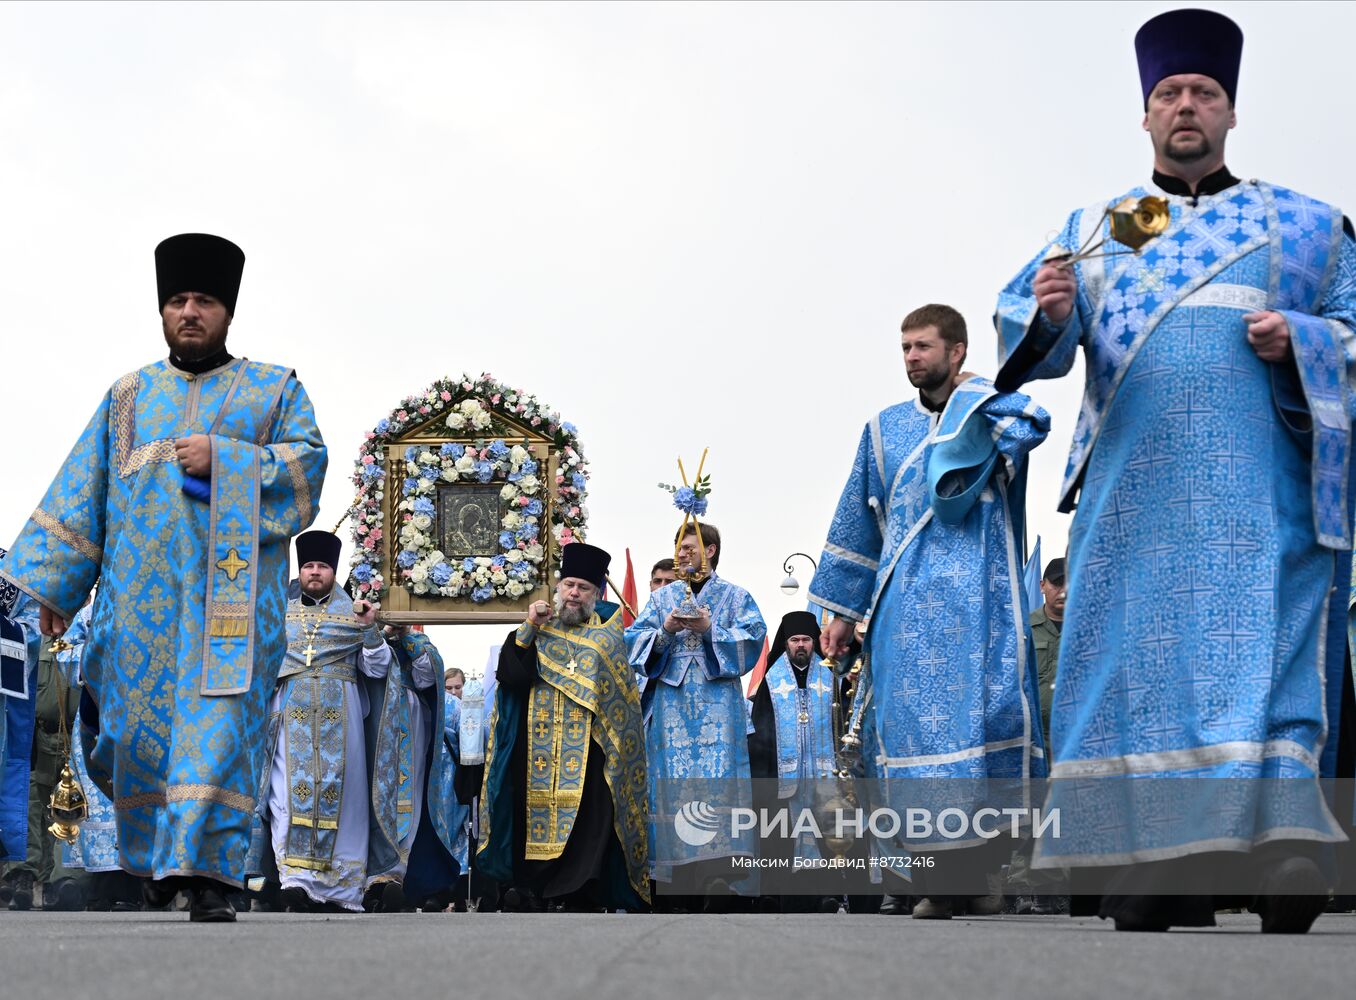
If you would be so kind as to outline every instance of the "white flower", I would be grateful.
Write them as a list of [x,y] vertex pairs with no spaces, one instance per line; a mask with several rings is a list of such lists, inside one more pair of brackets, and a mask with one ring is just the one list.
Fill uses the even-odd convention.
[[537,563],[541,562],[544,556],[544,550],[541,544],[534,542],[526,547],[523,552],[524,557],[533,563]]
[[421,477],[416,488],[416,494],[433,494],[436,490],[436,481],[432,480],[426,480]]
[[515,548],[507,552],[505,557],[507,562],[510,564],[516,564],[522,561],[523,557],[522,551]]
[[464,429],[466,425],[466,419],[461,413],[453,411],[447,416],[446,421],[448,428],[455,431]]
[[512,483],[506,483],[501,490],[500,496],[502,500],[510,501],[518,497],[519,491],[516,485]]
[[[415,564],[412,568],[410,574],[410,579],[417,585],[424,583],[428,578],[428,571],[424,564],[421,562]],[[423,592],[420,589],[416,592]]]
[[482,430],[490,428],[492,424],[492,416],[487,412],[481,411],[472,415],[471,422],[474,428]]
[[465,579],[464,574],[459,570],[453,572],[449,580],[448,587],[458,591],[464,585]]
[[436,453],[430,450],[424,450],[418,456],[418,462],[425,465],[430,465],[440,463],[440,456]]
[[476,557],[475,562],[476,566],[481,568],[490,566],[492,561],[489,557]]
[[507,574],[501,569],[495,569],[490,575],[490,582],[497,586],[502,586],[508,582]]
[[502,520],[502,527],[511,531],[515,531],[524,524],[521,516],[515,512],[510,511]]
[[531,493],[535,492],[539,485],[537,477],[534,475],[523,476],[519,482],[519,486],[524,492]]
[[525,461],[529,458],[529,453],[525,448],[520,445],[514,445],[510,450],[509,456],[512,463],[515,468],[519,467]]
[[475,460],[467,455],[463,454],[455,463],[456,469],[461,473],[467,473],[472,471],[475,466]]
[[521,597],[526,593],[528,588],[517,580],[508,582],[506,589],[507,596],[514,599]]
[[459,474],[456,469],[454,463],[448,462],[444,464],[441,476],[442,479],[449,482],[454,482],[459,478]]
[[428,587],[426,583],[415,583],[412,588],[413,592],[417,595],[427,594],[428,590]]

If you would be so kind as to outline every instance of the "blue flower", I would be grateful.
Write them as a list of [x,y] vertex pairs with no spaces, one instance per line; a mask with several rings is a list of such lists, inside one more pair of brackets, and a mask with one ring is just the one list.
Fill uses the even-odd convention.
[[570,435],[578,435],[577,427],[570,422],[565,422],[561,425],[563,430]]
[[515,542],[513,533],[508,531],[501,531],[498,538],[498,544],[501,549],[507,549],[514,546]]
[[540,500],[533,498],[523,511],[526,515],[535,517],[540,516],[543,512],[543,505]]
[[509,453],[509,449],[502,440],[494,440],[488,447],[488,451],[491,457],[497,461],[506,457]]
[[538,527],[534,524],[525,524],[517,530],[516,537],[518,541],[522,541],[531,542],[536,540],[538,533]]
[[365,563],[360,563],[352,568],[350,575],[359,582],[366,582],[370,580],[372,574],[372,570],[371,566]]
[[472,591],[471,597],[474,602],[479,603],[483,603],[491,599],[494,593],[492,585],[487,584]]
[[462,568],[463,572],[469,573],[475,570],[475,560],[471,557],[467,557],[463,559]]
[[445,586],[450,580],[452,573],[451,567],[445,562],[439,561],[430,571],[429,576],[432,581],[440,587]]
[[529,458],[522,463],[520,470],[523,475],[532,475],[536,474],[538,467],[536,461]]
[[439,477],[441,470],[433,466],[423,466],[420,470],[420,475],[424,480],[433,481]]
[[419,450],[416,446],[410,446],[405,449],[404,456],[405,460],[412,462],[417,461]]
[[419,497],[414,502],[412,506],[413,513],[425,515],[432,517],[436,515],[436,509],[433,503],[425,497]]
[[403,494],[407,496],[415,492],[418,484],[418,478],[408,477],[404,479],[403,486]]
[[493,475],[494,469],[492,464],[488,461],[484,460],[480,460],[475,465],[476,476],[479,482],[486,483],[490,481]]
[[459,459],[464,452],[464,446],[459,444],[451,443],[444,443],[440,449],[440,456],[444,458]]
[[413,567],[418,558],[415,552],[407,550],[400,552],[396,558],[396,563],[399,567],[407,569]]
[[587,479],[582,473],[576,472],[571,475],[571,483],[574,489],[584,493],[587,487]]
[[524,474],[521,470],[518,471],[510,472],[506,478],[508,482],[515,483],[522,479]]
[[381,479],[384,474],[382,468],[376,463],[369,465],[364,465],[362,468],[364,477],[370,480],[374,480]]
[[495,568],[503,568],[506,564],[507,560],[502,554],[500,555],[496,555],[492,560],[492,566]]
[[687,514],[700,516],[705,514],[708,506],[706,498],[698,498],[692,487],[682,486],[675,491],[673,501],[675,507]]
[[390,422],[388,418],[384,418],[379,421],[375,427],[376,434],[384,434],[389,430]]

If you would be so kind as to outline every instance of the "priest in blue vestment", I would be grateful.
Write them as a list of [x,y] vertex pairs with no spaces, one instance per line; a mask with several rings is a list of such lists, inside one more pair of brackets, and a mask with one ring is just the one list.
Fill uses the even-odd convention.
[[[1023,806],[1029,780],[1045,776],[1036,670],[1027,649],[1024,522],[1026,456],[1049,432],[1049,415],[1025,396],[998,391],[990,381],[961,372],[969,341],[964,318],[949,306],[933,304],[914,310],[903,320],[901,341],[907,374],[919,397],[887,408],[867,422],[808,596],[811,602],[834,614],[821,635],[826,656],[845,655],[857,622],[868,622],[862,650],[869,661],[859,688],[864,702],[863,747],[867,777],[881,779],[887,805],[901,815],[909,808],[976,810],[994,805],[987,796],[1001,784]],[[914,869],[912,888],[888,868],[884,913],[901,913],[906,892],[925,897],[913,910],[914,917],[948,919],[962,905],[972,913],[995,911],[990,884],[1012,846],[1007,838],[986,839],[973,833],[962,838],[882,843],[879,850],[893,858],[916,848],[936,859],[934,869]],[[917,798],[924,788],[937,794],[932,800]]]
[[225,893],[242,884],[258,775],[266,757],[267,706],[283,656],[288,540],[314,519],[326,463],[326,451],[307,395],[291,369],[231,356],[225,345],[234,314],[245,255],[230,241],[200,233],[168,238],[156,248],[158,306],[171,357],[124,375],[111,386],[6,560],[0,574],[39,603],[43,631],[58,635],[98,583],[82,666],[86,683],[81,713],[88,739],[84,747],[90,776],[115,803],[120,862],[125,871],[154,880],[147,898],[159,906],[183,888],[193,896],[193,920],[234,920]]
[[[1332,773],[1345,665],[1345,604],[1351,581],[1352,374],[1356,359],[1356,248],[1339,209],[1272,182],[1238,179],[1225,167],[1225,141],[1234,124],[1243,32],[1223,14],[1177,9],[1147,21],[1135,38],[1154,169],[1151,181],[1072,213],[1056,237],[1000,293],[996,315],[1003,388],[1065,375],[1083,347],[1086,388],[1062,489],[1061,510],[1074,512],[1068,551],[1068,597],[1051,724],[1054,759],[1050,807],[1061,809],[1061,835],[1040,840],[1036,866],[1110,870],[1099,911],[1125,930],[1211,924],[1220,896],[1237,896],[1262,916],[1263,931],[1304,933],[1322,910],[1331,878],[1323,845],[1345,839],[1320,790],[1319,777]],[[1166,204],[1165,228],[1136,254],[1070,256],[1114,232],[1106,207],[1152,195]]]
[[[647,754],[650,774],[651,860],[654,879],[706,894],[709,908],[720,908],[731,889],[744,896],[757,892],[756,882],[734,860],[757,856],[756,840],[751,831],[734,832],[730,811],[753,806],[748,745],[749,719],[740,679],[757,665],[767,631],[763,617],[748,592],[717,574],[722,537],[713,524],[690,522],[679,533],[676,561],[685,572],[709,565],[709,575],[690,584],[684,579],[653,591],[645,608],[625,633],[631,665],[646,677],[644,698]],[[709,811],[698,837],[676,825],[700,806]]]
[[[755,808],[770,815],[785,809],[788,813],[788,831],[794,831],[798,816],[805,812],[820,819],[834,794],[835,751],[833,714],[834,686],[840,683],[831,667],[822,662],[819,620],[812,612],[798,611],[785,615],[768,650],[769,669],[750,699],[753,731],[748,738]],[[813,833],[803,830],[793,836],[765,838],[763,857],[795,858],[812,863],[832,857]],[[815,908],[837,913],[838,901],[823,894],[813,895],[807,892],[779,898],[782,912],[801,912]],[[828,881],[815,876],[815,884]]]

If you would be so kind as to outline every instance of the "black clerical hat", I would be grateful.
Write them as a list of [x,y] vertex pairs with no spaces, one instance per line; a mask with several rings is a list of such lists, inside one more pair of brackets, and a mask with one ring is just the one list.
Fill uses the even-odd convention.
[[796,611],[785,614],[769,649],[767,661],[769,665],[774,663],[785,653],[787,641],[793,636],[804,635],[812,637],[814,642],[814,650],[817,655],[822,655],[820,642],[821,626],[814,614],[808,611]]
[[598,547],[581,542],[573,542],[561,548],[561,577],[581,579],[592,583],[601,591],[604,586],[610,562],[610,554]]
[[155,249],[159,310],[174,295],[189,291],[208,294],[221,301],[233,317],[245,260],[244,252],[234,243],[213,234],[186,233],[166,238]]
[[1135,35],[1135,45],[1145,103],[1159,81],[1176,74],[1202,74],[1218,82],[1231,101],[1235,101],[1243,41],[1242,31],[1234,21],[1217,12],[1199,9],[1180,9],[1159,14],[1144,24]]
[[303,566],[310,562],[323,562],[337,571],[342,542],[337,535],[324,531],[314,530],[303,533],[295,538],[298,567]]

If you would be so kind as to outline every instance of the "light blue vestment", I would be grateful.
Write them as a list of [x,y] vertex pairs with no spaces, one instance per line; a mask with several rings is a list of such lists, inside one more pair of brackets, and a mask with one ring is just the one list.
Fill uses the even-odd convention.
[[[64,846],[64,865],[69,868],[79,868],[91,872],[119,871],[116,829],[116,814],[112,802],[89,777],[83,756],[82,726],[78,718],[69,721],[72,744],[70,756],[70,765],[85,794],[88,810],[87,817],[80,825],[78,838],[75,843]],[[87,604],[79,613],[62,638],[70,645],[70,649],[54,654],[68,684],[80,685],[80,661],[87,641],[92,608]]]
[[[1081,344],[1086,362],[1086,389],[1063,486],[1061,510],[1076,509],[1069,542],[1069,589],[1051,723],[1054,758],[1051,807],[1061,809],[1062,836],[1041,841],[1037,861],[1064,866],[1124,864],[1220,850],[1245,851],[1271,840],[1341,840],[1319,792],[1317,776],[1329,770],[1344,654],[1341,618],[1350,583],[1353,322],[1356,318],[1356,251],[1342,233],[1340,211],[1291,191],[1250,180],[1198,201],[1170,195],[1171,225],[1139,254],[1078,262],[1075,314],[1058,329],[1040,315],[1031,287],[1044,251],[1002,291],[996,314],[1004,386],[1066,374]],[[1278,310],[1289,324],[1293,361],[1263,363],[1246,341],[1245,313]],[[1103,206],[1073,212],[1055,243],[1071,249],[1096,230]],[[1202,777],[1234,780],[1176,784],[1102,780],[1120,775]],[[1192,796],[1199,808],[1180,809],[1170,796],[1173,786]]]
[[[807,809],[819,819],[823,804],[820,800],[834,773],[835,751],[832,708],[835,679],[832,671],[818,662],[819,657],[812,657],[804,688],[798,687],[790,661],[784,653],[768,670],[763,682],[767,687],[774,718],[777,794],[779,806],[788,810],[791,824]],[[817,838],[806,830],[796,836],[794,855],[807,860],[822,857]]]
[[[672,867],[694,861],[756,854],[756,840],[749,831],[732,839],[727,814],[731,808],[751,808],[752,796],[747,739],[750,721],[739,679],[756,666],[767,633],[765,621],[749,593],[713,572],[696,597],[698,604],[710,610],[711,628],[705,635],[685,630],[672,637],[663,631],[663,621],[687,596],[686,584],[678,581],[652,593],[640,616],[625,633],[630,665],[646,675],[646,747],[650,780],[651,860],[656,880],[670,881]],[[720,800],[708,804],[727,819],[718,824],[715,838],[696,847],[677,837],[673,820],[677,811],[688,803],[682,782]]]
[[[914,400],[885,409],[867,424],[809,593],[810,601],[842,617],[870,621],[863,651],[869,655],[871,700],[865,715],[863,747],[868,776],[886,779],[952,778],[1011,779],[1021,788],[1029,778],[1045,775],[1036,676],[1025,642],[1024,533],[1025,458],[1048,433],[1049,416],[1024,395],[997,392],[987,379],[971,378],[955,389],[940,415]],[[978,782],[948,787],[946,806],[959,806],[984,791]],[[973,841],[963,839],[936,846],[965,846]],[[889,802],[896,809],[925,802]]]
[[461,803],[455,794],[454,782],[461,751],[461,699],[444,691],[444,711],[442,737],[435,749],[436,759],[429,781],[430,793],[430,816],[441,839],[462,873],[469,872],[469,825],[471,805]]
[[[243,877],[256,782],[266,756],[267,703],[281,665],[288,539],[313,521],[327,459],[309,399],[289,369],[237,359],[215,370],[191,376],[163,360],[118,379],[99,407],[6,560],[2,575],[69,620],[98,582],[90,636],[82,663],[88,691],[98,710],[98,739],[84,748],[91,778],[115,801],[122,868],[141,877],[204,876],[239,885]],[[176,457],[175,439],[197,432],[210,435],[212,463],[206,502],[191,497]]]

